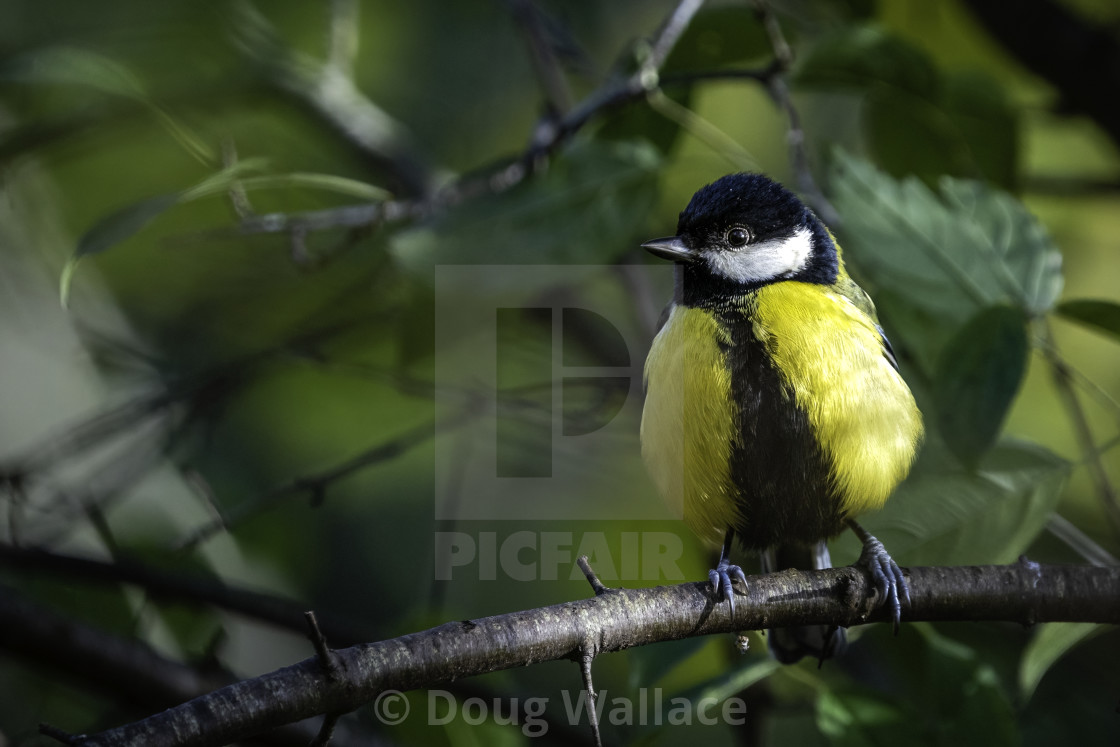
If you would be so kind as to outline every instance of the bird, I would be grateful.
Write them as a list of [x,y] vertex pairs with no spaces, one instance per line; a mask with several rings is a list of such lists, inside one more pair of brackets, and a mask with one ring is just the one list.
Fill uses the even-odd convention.
[[[881,542],[854,520],[857,515],[881,508],[909,472],[923,438],[923,420],[869,296],[847,273],[840,247],[830,230],[800,198],[777,182],[759,173],[734,173],[698,189],[679,218],[676,235],[644,242],[642,248],[674,263],[674,295],[662,316],[644,366],[645,399],[640,429],[642,457],[656,487],[667,500],[679,500],[687,526],[706,543],[723,549],[708,577],[716,602],[726,601],[734,614],[734,581],[748,585],[742,568],[730,561],[733,544],[761,554],[763,572],[793,567],[809,570],[831,567],[827,541],[850,528],[863,544],[857,564],[869,574],[878,604],[887,606],[896,631],[909,595],[908,581]],[[809,654],[822,661],[846,648],[846,632],[836,626],[814,625],[770,631],[767,644],[778,661],[792,663]]]

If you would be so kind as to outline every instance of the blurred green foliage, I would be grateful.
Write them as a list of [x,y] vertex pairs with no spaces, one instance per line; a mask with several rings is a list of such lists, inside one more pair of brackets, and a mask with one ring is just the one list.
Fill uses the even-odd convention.
[[[609,584],[648,585],[703,578],[712,558],[654,496],[639,461],[640,365],[672,279],[636,246],[670,232],[693,190],[746,163],[797,186],[784,114],[755,79],[717,76],[772,61],[771,40],[749,8],[715,3],[697,16],[660,72],[666,96],[691,115],[670,117],[641,97],[602,111],[512,188],[499,181],[536,137],[547,94],[534,73],[531,38],[543,38],[572,101],[637,68],[672,2],[360,2],[6,2],[0,30],[0,527],[4,541],[100,558],[131,557],[155,568],[287,596],[374,639],[586,595],[574,556],[587,550]],[[777,4],[779,22],[795,53],[790,82],[815,176],[843,221],[834,225],[852,272],[871,293],[928,423],[929,439],[911,477],[868,526],[905,566],[1080,560],[1078,541],[1120,556],[1120,541],[1090,464],[1117,478],[1120,306],[1116,288],[1120,166],[1115,143],[1002,51],[957,2],[796,2]],[[1115,744],[1120,639],[1100,626],[953,624],[854,629],[849,654],[824,666],[776,667],[757,633],[744,657],[725,639],[663,643],[596,660],[596,687],[618,697],[743,698],[746,725],[604,724],[610,743],[801,744]],[[145,642],[170,658],[250,676],[309,656],[302,632],[140,589],[2,566],[3,583],[69,618]],[[147,715],[137,703],[4,650],[0,662],[0,742],[33,745],[40,720],[85,733]],[[580,691],[576,666],[554,661],[472,680],[457,697],[548,698],[552,743],[584,739],[585,727],[567,728],[563,697]],[[425,214],[377,224],[337,221],[295,230],[239,230],[459,184],[488,173],[489,187]],[[543,487],[524,484],[516,512],[479,518],[477,473],[493,472],[496,432],[532,470],[552,469],[585,517]],[[405,744],[537,743],[514,724],[410,721],[389,730],[365,709],[347,722]],[[597,310],[628,347],[588,326],[554,335],[557,313],[520,316],[501,360],[468,310],[475,309]],[[441,577],[439,537],[469,538],[475,554]],[[561,438],[560,422],[603,424],[592,449]],[[437,267],[489,266],[452,290],[436,283]],[[1071,544],[1045,529],[1058,511],[1087,535]],[[1116,20],[1109,3],[1076,2],[1089,23]],[[356,137],[320,101],[369,118]],[[181,549],[181,542],[218,515],[229,527]],[[832,548],[839,564],[859,553],[847,536]],[[344,60],[320,81],[333,37]],[[384,124],[386,153],[361,139]],[[439,325],[452,329],[455,345],[437,346]],[[525,372],[568,374],[564,387]],[[414,713],[426,713],[426,694],[409,693]],[[511,382],[498,407],[490,383]],[[1062,381],[1084,412],[1081,430]],[[508,267],[540,267],[530,280]],[[507,561],[536,580],[512,578]]]

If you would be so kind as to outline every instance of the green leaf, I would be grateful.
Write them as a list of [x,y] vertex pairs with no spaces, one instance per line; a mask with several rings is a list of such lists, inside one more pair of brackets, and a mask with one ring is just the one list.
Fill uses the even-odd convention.
[[245,178],[240,181],[240,186],[247,190],[264,189],[307,188],[332,192],[371,201],[379,201],[389,199],[392,195],[387,191],[374,185],[356,180],[329,174],[301,172],[294,172],[286,174],[268,175]]
[[829,743],[834,746],[879,744],[887,735],[891,735],[887,741],[892,741],[901,734],[907,734],[911,719],[902,706],[885,695],[871,692],[837,691],[824,691],[818,699],[816,717],[818,729],[829,738]]
[[73,262],[90,255],[102,252],[134,235],[158,216],[180,201],[180,193],[174,193],[155,196],[124,207],[103,218],[81,236],[73,256]]
[[89,50],[66,46],[55,46],[32,51],[0,67],[0,77],[28,84],[42,84],[67,85],[87,87],[105,93],[141,100],[146,96],[142,83],[127,67],[109,57]]
[[[954,462],[935,438],[931,438],[914,470],[880,512],[866,516],[862,521],[902,565],[974,565],[1011,563],[1023,554],[1042,530],[1057,505],[1069,470],[1069,464],[1040,446],[1005,439],[990,450],[974,471],[966,470]],[[859,556],[858,542],[846,534],[836,542],[837,558]]]
[[1115,302],[1103,300],[1074,300],[1061,303],[1056,309],[1057,313],[1064,318],[1078,323],[1089,328],[1120,338],[1120,305]]
[[197,184],[179,193],[178,202],[182,203],[224,192],[237,182],[243,178],[245,174],[262,170],[268,164],[265,159],[255,158],[241,160],[208,177]]
[[1023,653],[1019,670],[1019,687],[1023,703],[1029,701],[1042,678],[1057,661],[1075,646],[1091,637],[1108,629],[1108,626],[1092,623],[1048,623],[1037,626],[1035,633]]
[[81,236],[73,255],[63,268],[60,280],[60,300],[63,307],[67,306],[71,286],[79,261],[85,257],[103,252],[133,236],[163,213],[176,205],[226,190],[244,174],[262,168],[265,162],[261,159],[246,159],[230,166],[183,191],[151,197],[123,207],[103,218]]
[[995,441],[1025,374],[1029,349],[1025,319],[1021,311],[1005,306],[995,306],[981,312],[962,327],[943,349],[934,387],[937,420],[941,435],[951,451],[966,465],[974,466]]
[[[873,292],[881,288],[896,292],[918,311],[951,326],[961,325],[984,308],[1000,304],[1011,305],[1030,317],[1049,311],[1061,290],[1060,255],[1037,221],[1011,196],[973,181],[942,178],[938,195],[916,179],[895,180],[862,160],[837,152],[830,183],[834,204],[845,220],[843,234],[845,257],[852,259],[861,279],[867,280]],[[908,339],[903,347],[925,348],[921,360],[937,360],[939,353],[928,339]]]

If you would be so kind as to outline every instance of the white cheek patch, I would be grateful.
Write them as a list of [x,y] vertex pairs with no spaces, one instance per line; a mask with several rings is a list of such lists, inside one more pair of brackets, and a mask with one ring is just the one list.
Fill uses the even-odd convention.
[[812,251],[812,235],[810,229],[802,227],[788,238],[773,239],[756,244],[750,244],[738,250],[706,252],[704,256],[713,274],[742,283],[760,282],[794,275],[806,266]]

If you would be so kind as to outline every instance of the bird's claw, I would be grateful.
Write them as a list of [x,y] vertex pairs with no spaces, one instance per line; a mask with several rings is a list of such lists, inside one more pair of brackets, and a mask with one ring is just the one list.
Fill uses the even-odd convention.
[[745,587],[747,583],[745,574],[739,566],[732,564],[722,557],[716,568],[709,571],[709,580],[711,584],[713,593],[717,601],[728,600],[731,613],[734,614],[735,606],[733,580],[738,579]]
[[878,598],[877,603],[880,607],[885,604],[890,606],[894,632],[898,633],[901,616],[902,603],[911,604],[908,583],[900,568],[891,557],[881,542],[871,535],[866,535],[863,539],[863,549],[856,564],[869,572]]

